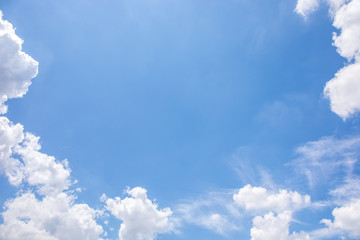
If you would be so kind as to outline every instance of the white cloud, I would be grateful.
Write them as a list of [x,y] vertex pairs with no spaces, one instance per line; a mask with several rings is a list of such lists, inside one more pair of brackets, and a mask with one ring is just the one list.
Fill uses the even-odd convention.
[[12,158],[13,152],[13,148],[18,144],[23,141],[24,136],[23,131],[23,126],[19,124],[13,124],[5,117],[0,117],[0,173],[5,174],[12,185],[18,186],[22,181],[24,177],[23,170],[23,164],[16,159]]
[[66,160],[62,162],[57,162],[54,157],[45,154],[38,151],[42,148],[38,142],[40,138],[26,132],[24,141],[19,145],[15,146],[15,153],[21,156],[21,158],[24,164],[25,181],[31,185],[38,186],[38,192],[43,195],[56,194],[68,188],[71,184],[70,179],[70,170],[68,164]]
[[341,30],[341,33],[339,34],[334,33],[333,40],[334,40],[334,44],[337,48],[340,55],[350,60],[355,59],[359,60],[360,54],[360,0],[352,0],[347,4],[343,5],[336,13],[333,24],[334,27]]
[[334,221],[327,219],[322,220],[322,222],[326,224],[331,232],[332,231],[337,232],[339,231],[347,233],[351,238],[358,239],[360,238],[360,199],[356,199],[358,200],[354,200],[347,204],[341,207],[335,208],[332,213],[334,217]]
[[327,0],[328,5],[329,3],[330,8],[330,12],[332,15],[333,17],[336,14],[337,10],[338,10],[345,4],[350,0]]
[[45,195],[56,194],[66,189],[70,186],[70,171],[66,160],[62,162],[57,162],[54,157],[45,154],[40,152],[41,147],[38,142],[40,138],[28,133],[23,134],[23,126],[19,124],[14,124],[5,117],[0,117],[0,169],[8,178],[10,183],[18,187],[23,182],[24,182],[37,187],[38,193]]
[[0,85],[0,114],[3,114],[7,112],[7,107],[3,103],[8,99],[22,97],[28,90],[31,83],[31,79],[37,75],[38,69],[38,63],[28,55],[22,51],[22,45],[23,41],[15,34],[15,30],[12,25],[12,24],[7,21],[2,19],[2,12],[0,11]]
[[333,182],[335,179],[333,178],[334,174],[340,173],[351,176],[355,164],[356,164],[359,153],[360,141],[360,137],[356,136],[341,139],[337,139],[333,137],[324,137],[317,141],[313,141],[309,142],[304,145],[297,148],[296,151],[298,158],[291,163],[295,166],[295,170],[306,176],[306,177],[311,188],[322,182],[327,182],[331,177]]
[[[32,134],[23,132],[23,126],[19,124],[14,124],[5,117],[0,117],[0,169],[8,178],[10,183],[21,188],[19,193],[23,192],[22,188],[29,185],[36,187],[37,192],[44,196],[38,199],[34,193],[30,192],[21,194],[14,199],[7,200],[5,204],[5,210],[1,213],[4,221],[0,226],[0,240],[6,240],[10,239],[15,240],[27,239],[32,240],[42,239],[46,240],[97,239],[103,231],[101,226],[97,225],[95,221],[96,211],[92,209],[86,204],[74,204],[75,196],[62,191],[71,186],[70,177],[70,170],[67,165],[66,161],[61,163],[56,161],[54,157],[45,154],[40,152],[39,138]],[[22,186],[21,183],[27,183]]]
[[345,120],[355,113],[360,111],[360,62],[356,62],[356,63],[346,66],[338,71],[333,79],[326,83],[324,91],[324,95],[330,99],[331,103],[331,110],[337,114]]
[[[253,226],[250,232],[252,240],[275,240],[310,239],[309,235],[305,233],[293,233],[289,236],[289,226],[292,220],[292,215],[294,212],[311,205],[310,196],[306,195],[302,195],[296,192],[285,190],[281,190],[277,193],[270,193],[267,189],[260,187],[254,187],[250,185],[247,185],[240,189],[238,193],[234,194],[233,198],[236,204],[242,207],[247,211],[254,212],[269,212],[263,216],[257,216],[253,218]],[[272,213],[276,211],[276,215]]]
[[[333,45],[337,47],[337,50],[340,55],[348,59],[349,64],[341,69],[336,73],[334,78],[329,81],[324,89],[324,96],[330,99],[331,110],[341,117],[344,121],[360,111],[360,0],[328,0],[327,2],[330,6],[330,10],[334,18],[333,26],[340,30],[340,34],[336,33],[333,34]],[[306,16],[317,8],[319,1],[315,0],[298,0],[295,11],[299,14]]]
[[329,193],[334,199],[333,201],[337,203],[338,204],[342,204],[352,199],[360,198],[360,178],[357,176],[349,176],[345,178],[343,183],[333,189],[329,191]]
[[122,221],[119,232],[119,236],[120,240],[153,240],[158,234],[171,232],[173,229],[173,225],[169,218],[172,214],[172,212],[169,208],[159,209],[157,205],[147,198],[147,192],[145,188],[135,187],[137,188],[129,189],[125,192],[131,196],[123,199],[116,197],[114,199],[108,198],[106,201],[106,207],[114,216]]
[[325,96],[329,98],[331,102],[331,109],[345,120],[354,114],[360,111],[360,33],[360,0],[353,0],[347,4],[344,5],[336,12],[333,25],[337,28],[341,30],[340,34],[334,33],[333,40],[339,54],[349,60],[349,61],[354,60],[355,62],[341,69],[336,73],[334,78],[327,83],[324,92]]
[[285,211],[276,215],[271,212],[265,215],[264,217],[258,216],[253,219],[253,226],[250,232],[252,240],[310,240],[310,236],[304,232],[298,233],[293,233],[289,236],[289,226],[292,219],[292,215],[290,211]]
[[360,206],[360,180],[356,170],[358,166],[358,158],[360,154],[359,148],[360,146],[360,136],[347,137],[349,138],[338,139],[331,137],[324,137],[317,141],[307,143],[296,150],[300,157],[293,162],[297,170],[306,175],[311,186],[315,186],[318,182],[322,182],[331,186],[329,193],[331,199],[327,204],[335,204],[340,206],[333,210],[334,222],[328,219],[324,219],[320,222],[327,224],[327,227],[312,231],[310,235],[314,239],[321,239],[347,235],[358,240],[360,236]]
[[[70,170],[66,161],[59,162],[53,157],[40,152],[39,137],[29,133],[25,133],[22,124],[13,124],[7,117],[0,117],[0,173],[5,174],[11,184],[19,187],[18,196],[5,202],[2,214],[3,222],[0,226],[0,240],[20,240],[24,239],[35,240],[64,240],[81,239],[96,240],[103,231],[101,226],[97,224],[95,220],[97,212],[86,204],[75,204],[75,195],[64,192],[71,185],[70,178]],[[8,99],[22,97],[28,90],[32,78],[37,75],[38,63],[28,55],[21,51],[22,41],[15,33],[13,26],[8,22],[2,19],[2,12],[0,12],[0,114],[7,113],[7,108],[3,103]],[[23,190],[29,186],[35,187],[41,198],[30,190]]]
[[306,195],[302,195],[297,192],[294,192],[285,190],[281,190],[277,193],[271,193],[267,191],[267,189],[260,187],[254,187],[250,185],[247,185],[240,189],[239,188],[239,192],[233,196],[235,203],[247,210],[273,211],[277,212],[290,211],[295,211],[302,208],[306,207],[310,205],[310,196]]
[[5,204],[5,210],[2,214],[4,221],[0,226],[0,240],[6,240],[10,239],[15,240],[20,240],[24,239],[31,240],[71,240],[75,239],[94,240],[98,239],[99,235],[103,232],[102,227],[95,222],[96,212],[86,204],[74,204],[74,196],[62,192],[57,195],[47,196],[39,201],[33,193],[24,193],[14,199],[8,200]]
[[239,230],[241,225],[242,216],[232,199],[234,191],[230,190],[229,191],[217,192],[212,192],[183,200],[176,206],[174,210],[176,217],[176,222],[178,225],[189,224],[199,226],[225,236],[230,232]]
[[298,0],[297,3],[295,10],[297,13],[305,17],[306,16],[313,12],[318,8],[320,0]]

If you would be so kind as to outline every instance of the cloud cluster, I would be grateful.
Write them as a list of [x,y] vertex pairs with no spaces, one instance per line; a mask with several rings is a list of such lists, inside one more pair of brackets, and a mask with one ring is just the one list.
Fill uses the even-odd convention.
[[29,192],[20,195],[14,199],[8,200],[5,204],[5,212],[2,213],[4,223],[0,225],[0,239],[11,239],[18,240],[22,239],[35,240],[69,240],[78,239],[97,240],[103,231],[102,227],[96,223],[95,219],[97,212],[86,204],[74,204],[75,197],[64,192],[56,195],[46,196],[40,200],[36,197],[34,193]]
[[0,117],[0,170],[7,176],[10,183],[19,187],[20,191],[16,198],[7,200],[5,204],[4,212],[1,213],[4,221],[0,226],[0,240],[11,239],[16,240],[25,239],[34,240],[42,239],[46,240],[53,239],[61,240],[80,239],[89,239],[97,240],[103,231],[102,227],[96,223],[97,211],[91,208],[86,204],[75,204],[76,196],[71,192],[64,192],[71,186],[70,175],[70,170],[68,166],[67,161],[59,162],[53,157],[40,152],[41,147],[38,141],[40,139],[32,134],[23,132],[23,126],[19,124],[14,124],[5,117]]
[[16,159],[12,158],[13,152],[13,148],[18,144],[23,141],[24,136],[23,133],[23,126],[19,124],[13,124],[5,117],[0,117],[0,173],[5,174],[12,185],[19,185],[24,177],[23,170],[22,172],[23,167],[22,163]]
[[157,204],[148,199],[146,189],[139,187],[129,189],[125,192],[130,196],[123,199],[118,197],[105,199],[106,207],[111,213],[114,216],[122,221],[119,232],[119,236],[120,240],[152,240],[156,238],[157,234],[162,233],[167,233],[173,231],[173,225],[169,218],[172,214],[172,212],[169,208],[159,209],[158,208]]
[[240,189],[239,189],[238,193],[233,196],[235,203],[247,210],[255,210],[280,212],[285,211],[294,211],[306,207],[310,205],[310,196],[306,195],[303,196],[297,192],[294,192],[286,190],[280,190],[279,193],[269,193],[266,188],[258,187],[254,187],[250,185],[247,185]]
[[[53,157],[40,152],[41,148],[38,137],[30,133],[24,132],[24,127],[20,124],[14,124],[7,118],[1,115],[0,120],[0,173],[5,175],[11,184],[18,187],[19,191],[16,197],[5,202],[2,214],[3,222],[0,226],[0,240],[6,240],[10,239],[15,240],[25,239],[34,240],[61,240],[80,239],[97,240],[103,231],[102,227],[95,222],[98,212],[85,204],[75,204],[76,197],[71,191],[67,191],[71,185],[70,172],[67,161],[59,162]],[[22,40],[15,34],[15,30],[10,23],[2,19],[2,13],[0,13],[0,114],[6,113],[8,108],[4,104],[7,99],[21,97],[26,93],[33,77],[37,74],[38,63],[28,55],[21,51]]]
[[[344,120],[352,116],[356,113],[360,111],[360,0],[328,0],[327,2],[330,6],[334,19],[333,26],[340,30],[340,34],[336,33],[333,34],[333,45],[336,46],[339,54],[347,59],[349,63],[335,74],[335,77],[328,82],[327,83],[324,89],[324,95],[330,99],[332,111],[339,115]],[[298,0],[295,11],[300,14],[306,17],[317,8],[319,4],[319,0]]]
[[289,226],[292,220],[293,213],[305,207],[309,207],[311,203],[309,195],[302,195],[297,192],[294,192],[286,190],[281,190],[277,193],[270,193],[267,189],[260,187],[254,187],[249,184],[238,190],[238,194],[234,194],[233,198],[236,204],[248,211],[252,211],[256,213],[261,212],[269,212],[262,216],[255,216],[253,219],[253,226],[250,231],[251,237],[252,240],[290,240],[294,239],[303,240],[310,239],[310,235],[303,232],[289,234]]
[[[0,116],[0,173],[5,175],[11,184],[19,188],[16,198],[6,200],[2,214],[3,222],[0,226],[0,240],[12,239],[17,240],[23,239],[36,240],[70,240],[75,239],[94,240],[99,239],[104,232],[102,226],[97,224],[96,219],[103,211],[93,209],[85,203],[81,204],[76,203],[76,196],[72,189],[71,172],[67,160],[57,161],[54,157],[41,152],[41,147],[39,143],[39,137],[24,131],[24,127],[20,124],[14,124],[4,116]],[[106,207],[114,216],[123,221],[119,231],[120,240],[153,240],[157,234],[172,231],[173,226],[169,219],[173,212],[168,208],[158,210],[157,205],[147,198],[146,190],[142,188],[135,188],[126,192],[131,196],[122,200],[118,198],[106,200]],[[21,51],[22,41],[15,33],[13,26],[7,21],[2,19],[2,13],[0,11],[0,114],[6,113],[8,108],[4,104],[7,99],[21,97],[26,93],[33,77],[37,76],[38,63],[28,55]]]
[[334,217],[334,221],[327,219],[322,220],[322,222],[326,224],[329,227],[330,231],[342,231],[348,233],[350,237],[356,239],[360,238],[360,199],[359,199],[352,201],[341,207],[335,208],[332,213]]
[[262,217],[258,216],[253,219],[253,227],[251,230],[251,239],[254,240],[310,240],[310,235],[304,232],[289,234],[289,226],[292,219],[292,214],[288,210],[284,212],[280,213],[276,216],[271,212]]
[[340,34],[334,33],[333,40],[339,54],[349,60],[350,64],[341,69],[336,73],[334,78],[327,83],[324,92],[325,96],[329,97],[331,104],[331,109],[345,120],[346,119],[355,113],[360,111],[360,0],[353,0],[343,6],[337,11],[336,11],[333,25],[337,28],[341,30]]
[[298,147],[296,151],[300,156],[294,161],[295,167],[300,173],[305,175],[309,181],[311,187],[316,187],[318,182],[331,182],[329,193],[331,197],[331,205],[338,205],[332,212],[334,220],[324,219],[321,222],[325,224],[326,228],[320,229],[313,232],[313,236],[320,239],[342,235],[347,235],[352,238],[357,239],[360,235],[360,215],[358,214],[360,210],[360,179],[356,172],[358,164],[360,141],[360,137],[354,136],[341,139],[333,137],[323,137],[317,141],[309,142],[302,146]]
[[22,97],[28,90],[31,83],[31,79],[37,75],[38,71],[38,63],[28,55],[22,51],[22,45],[23,41],[15,34],[15,30],[12,25],[12,24],[7,21],[2,19],[3,14],[0,10],[0,64],[0,114],[3,114],[7,112],[7,107],[3,104],[9,99]]
[[24,133],[22,124],[13,124],[10,120],[5,117],[0,117],[0,173],[5,174],[12,185],[19,186],[23,183],[36,187],[37,192],[42,195],[48,195],[57,194],[67,189],[71,185],[70,174],[70,170],[67,161],[59,162],[53,157],[40,152],[41,148],[39,142],[39,138],[30,133]]

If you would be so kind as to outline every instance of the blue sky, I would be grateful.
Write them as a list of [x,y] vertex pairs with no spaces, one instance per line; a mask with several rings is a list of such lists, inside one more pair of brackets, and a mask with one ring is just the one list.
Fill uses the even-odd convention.
[[[33,58],[8,68],[8,55],[1,53],[0,84],[8,107],[3,116],[2,135],[3,157],[0,169],[0,205],[5,206],[0,219],[0,239],[21,239],[21,236],[5,235],[18,226],[30,228],[22,237],[38,240],[41,232],[43,239],[165,239],[337,239],[358,239],[360,227],[359,131],[360,91],[359,80],[360,43],[358,31],[360,27],[359,1],[276,0],[272,1],[219,1],[109,0],[97,2],[91,0],[65,1],[14,1],[0,1],[3,16],[2,27],[11,23],[17,32],[4,34],[0,45],[4,52],[10,51],[6,36],[16,33],[23,41],[22,50]],[[45,205],[48,198],[67,203],[70,210],[86,204],[91,224],[86,235],[63,235],[55,223],[49,230],[47,217],[36,219],[30,214],[21,217],[31,220],[14,222],[19,205],[37,200],[39,206],[48,205],[47,211],[52,212],[51,204]],[[30,151],[25,143],[33,137],[20,137],[11,145],[5,136],[13,134],[17,123],[23,125],[24,131],[40,137],[41,151],[36,146]],[[34,169],[33,164],[38,157],[53,166],[59,178],[42,178],[45,167]],[[21,162],[23,176],[17,175],[18,182],[9,178],[11,156]],[[15,96],[9,87],[15,81],[32,83],[29,89],[13,89],[22,92],[23,97]],[[343,211],[356,212],[351,225],[341,222]],[[12,77],[7,73],[26,65],[33,73],[27,75],[22,72]],[[272,219],[280,233],[266,233],[276,227],[265,227]],[[132,207],[150,211],[130,215]],[[77,199],[73,202],[59,198],[61,194]],[[39,155],[39,151],[54,156],[56,160]],[[68,219],[78,219],[73,212],[69,210]],[[256,229],[264,231],[265,235],[256,235]],[[43,180],[32,180],[32,174]],[[247,201],[254,202],[256,206],[249,206]],[[116,196],[127,201],[116,201]],[[118,209],[129,209],[126,214]],[[63,162],[67,158],[69,167]]]

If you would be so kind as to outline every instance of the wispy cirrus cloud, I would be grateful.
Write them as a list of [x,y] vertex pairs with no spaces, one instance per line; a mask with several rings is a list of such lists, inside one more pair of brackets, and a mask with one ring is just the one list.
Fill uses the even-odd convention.
[[[304,175],[306,178],[310,187],[314,187],[321,182],[327,181],[335,175],[340,176],[350,176],[359,156],[358,148],[360,147],[360,137],[356,136],[338,139],[332,136],[324,137],[316,141],[311,141],[303,145],[298,147],[295,151],[298,156],[291,164],[293,165],[295,170],[300,174]],[[338,175],[340,173],[343,175]]]
[[229,189],[227,190],[210,192],[196,196],[181,200],[174,208],[174,213],[177,225],[181,227],[188,224],[204,228],[225,236],[232,232],[241,230],[242,228],[241,220],[243,219],[244,215],[239,209],[233,201],[232,197],[235,192],[234,190]]

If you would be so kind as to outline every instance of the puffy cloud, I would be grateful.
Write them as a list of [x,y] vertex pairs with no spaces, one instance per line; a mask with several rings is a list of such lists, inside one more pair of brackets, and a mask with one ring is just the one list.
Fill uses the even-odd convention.
[[[0,226],[0,240],[18,240],[22,239],[37,240],[68,240],[77,239],[96,240],[103,232],[102,227],[96,223],[95,219],[99,212],[91,208],[86,204],[75,204],[75,196],[70,191],[63,192],[71,186],[70,171],[67,161],[59,162],[53,157],[40,152],[39,137],[29,133],[25,133],[22,124],[13,124],[7,117],[0,117],[0,173],[5,174],[11,184],[19,187],[18,197],[5,201],[4,210],[1,214],[3,220]],[[0,114],[6,113],[7,109],[4,103],[7,99],[21,97],[26,93],[33,77],[37,74],[38,63],[25,53],[21,51],[22,40],[16,35],[15,31],[10,23],[2,19],[2,13],[0,13]],[[38,195],[31,191],[34,186],[37,191]],[[30,186],[30,190],[24,190]]]
[[[41,147],[38,142],[40,138],[28,133],[23,134],[23,126],[19,124],[14,124],[5,117],[0,117],[0,169],[8,178],[10,183],[16,186],[23,182],[27,183],[38,188],[38,193],[43,195],[56,194],[66,189],[70,186],[70,171],[66,160],[62,162],[57,162],[54,157],[45,154],[40,152]],[[20,157],[19,160],[15,158]]]
[[92,209],[86,204],[74,204],[75,196],[62,191],[71,186],[70,177],[70,170],[67,165],[67,162],[57,162],[54,157],[45,154],[40,152],[41,147],[38,141],[40,139],[32,134],[23,132],[23,126],[19,124],[14,124],[5,117],[0,117],[0,169],[8,178],[10,183],[17,186],[24,181],[28,185],[36,187],[38,193],[44,196],[40,201],[33,192],[29,192],[22,194],[14,199],[8,200],[5,204],[5,211],[1,213],[4,221],[0,226],[0,240],[11,239],[15,240],[26,239],[43,240],[97,239],[103,231],[101,226],[97,225],[95,221],[96,211]]
[[38,69],[38,63],[28,55],[22,51],[22,45],[23,41],[15,34],[15,30],[12,25],[12,24],[7,21],[2,19],[2,12],[0,11],[0,85],[0,114],[3,114],[7,112],[7,106],[3,105],[5,101],[11,98],[18,98],[23,96],[28,90],[28,88],[31,83],[31,79],[37,75]]
[[324,91],[324,95],[330,99],[331,103],[331,110],[337,114],[345,120],[355,113],[360,111],[360,62],[356,62],[356,63],[348,65],[341,69],[336,73],[334,78],[327,82]]
[[333,37],[334,43],[340,55],[350,60],[355,58],[359,61],[360,53],[360,0],[352,0],[347,4],[343,5],[336,13],[333,24],[334,27],[341,30],[341,32],[338,36],[335,32]]
[[40,138],[29,133],[25,133],[25,138],[21,145],[17,145],[15,148],[15,153],[21,156],[21,158],[24,164],[25,181],[31,185],[38,186],[38,192],[43,195],[57,194],[63,190],[67,189],[71,184],[70,179],[70,170],[68,164],[66,160],[62,162],[57,162],[53,156],[49,156],[38,151],[42,148],[38,142]]
[[281,190],[277,193],[270,193],[267,189],[260,187],[254,187],[250,185],[247,185],[240,189],[238,193],[233,195],[233,198],[236,204],[244,208],[248,211],[257,212],[269,212],[263,216],[257,216],[253,218],[253,226],[250,232],[252,240],[275,240],[310,239],[309,235],[305,233],[293,233],[289,236],[289,226],[292,220],[292,215],[294,212],[306,207],[310,206],[310,196],[306,195],[302,195],[296,192],[285,190]]
[[294,192],[285,190],[281,190],[277,193],[269,193],[266,188],[258,187],[254,187],[250,185],[247,185],[241,188],[237,194],[234,194],[233,198],[236,204],[243,207],[247,210],[276,211],[274,212],[290,211],[294,211],[306,207],[310,205],[310,196],[306,195],[303,196],[297,192]]
[[19,187],[22,182],[27,183],[21,187],[29,185],[36,187],[38,193],[44,196],[40,201],[33,192],[29,192],[22,194],[14,199],[8,200],[5,204],[5,211],[1,213],[4,221],[0,226],[0,239],[11,239],[15,240],[26,239],[63,240],[74,239],[97,239],[102,232],[102,227],[96,224],[95,219],[96,211],[92,209],[86,204],[74,204],[75,196],[62,191],[71,186],[70,177],[70,170],[67,165],[67,162],[57,162],[54,157],[45,154],[40,152],[39,138],[32,134],[23,132],[23,126],[19,124],[14,124],[5,117],[0,117],[0,169],[8,178],[10,183]]
[[253,219],[253,226],[251,230],[251,239],[254,240],[310,240],[310,235],[303,232],[299,233],[293,233],[289,236],[289,225],[292,219],[292,215],[290,211],[285,211],[280,213],[276,216],[271,212],[265,215],[264,217],[258,216]]
[[0,225],[0,239],[4,240],[6,239],[19,240],[23,239],[34,240],[71,240],[76,239],[97,240],[100,234],[103,232],[102,227],[95,222],[96,212],[86,204],[74,204],[74,196],[63,193],[56,195],[45,197],[39,201],[33,193],[25,193],[14,199],[8,200],[5,204],[5,210],[2,214],[4,223]]
[[5,117],[0,117],[0,173],[5,174],[8,178],[9,182],[13,185],[19,185],[24,177],[23,170],[23,164],[16,159],[12,158],[13,152],[13,148],[18,144],[23,141],[24,137],[23,130],[23,126],[19,124],[13,124]]
[[350,61],[354,59],[355,62],[341,69],[336,73],[334,78],[327,83],[324,92],[325,96],[329,98],[331,102],[331,109],[345,120],[360,110],[360,32],[360,0],[351,0],[348,4],[344,5],[336,12],[333,25],[337,28],[341,30],[340,34],[334,33],[333,40],[339,54]]
[[[333,34],[333,45],[337,47],[337,50],[340,55],[348,59],[350,64],[342,68],[336,73],[334,78],[327,83],[324,89],[324,96],[330,99],[331,110],[345,120],[360,111],[360,0],[329,0],[327,1],[330,6],[331,12],[334,17],[333,26],[340,30],[340,34],[336,33]],[[295,11],[305,17],[317,8],[319,1],[317,0],[298,0]]]
[[341,207],[335,208],[332,213],[334,217],[334,221],[333,221],[326,219],[322,220],[322,222],[326,224],[329,227],[330,231],[335,231],[333,232],[341,231],[347,233],[351,238],[358,239],[360,238],[360,199],[357,199]]
[[169,218],[172,214],[172,212],[169,208],[159,209],[157,205],[147,198],[147,190],[143,188],[137,187],[132,189],[129,189],[125,192],[131,196],[123,199],[117,197],[113,199],[110,198],[106,200],[106,207],[114,216],[122,221],[119,232],[119,236],[120,240],[153,240],[158,234],[170,232],[173,230],[173,225]]

